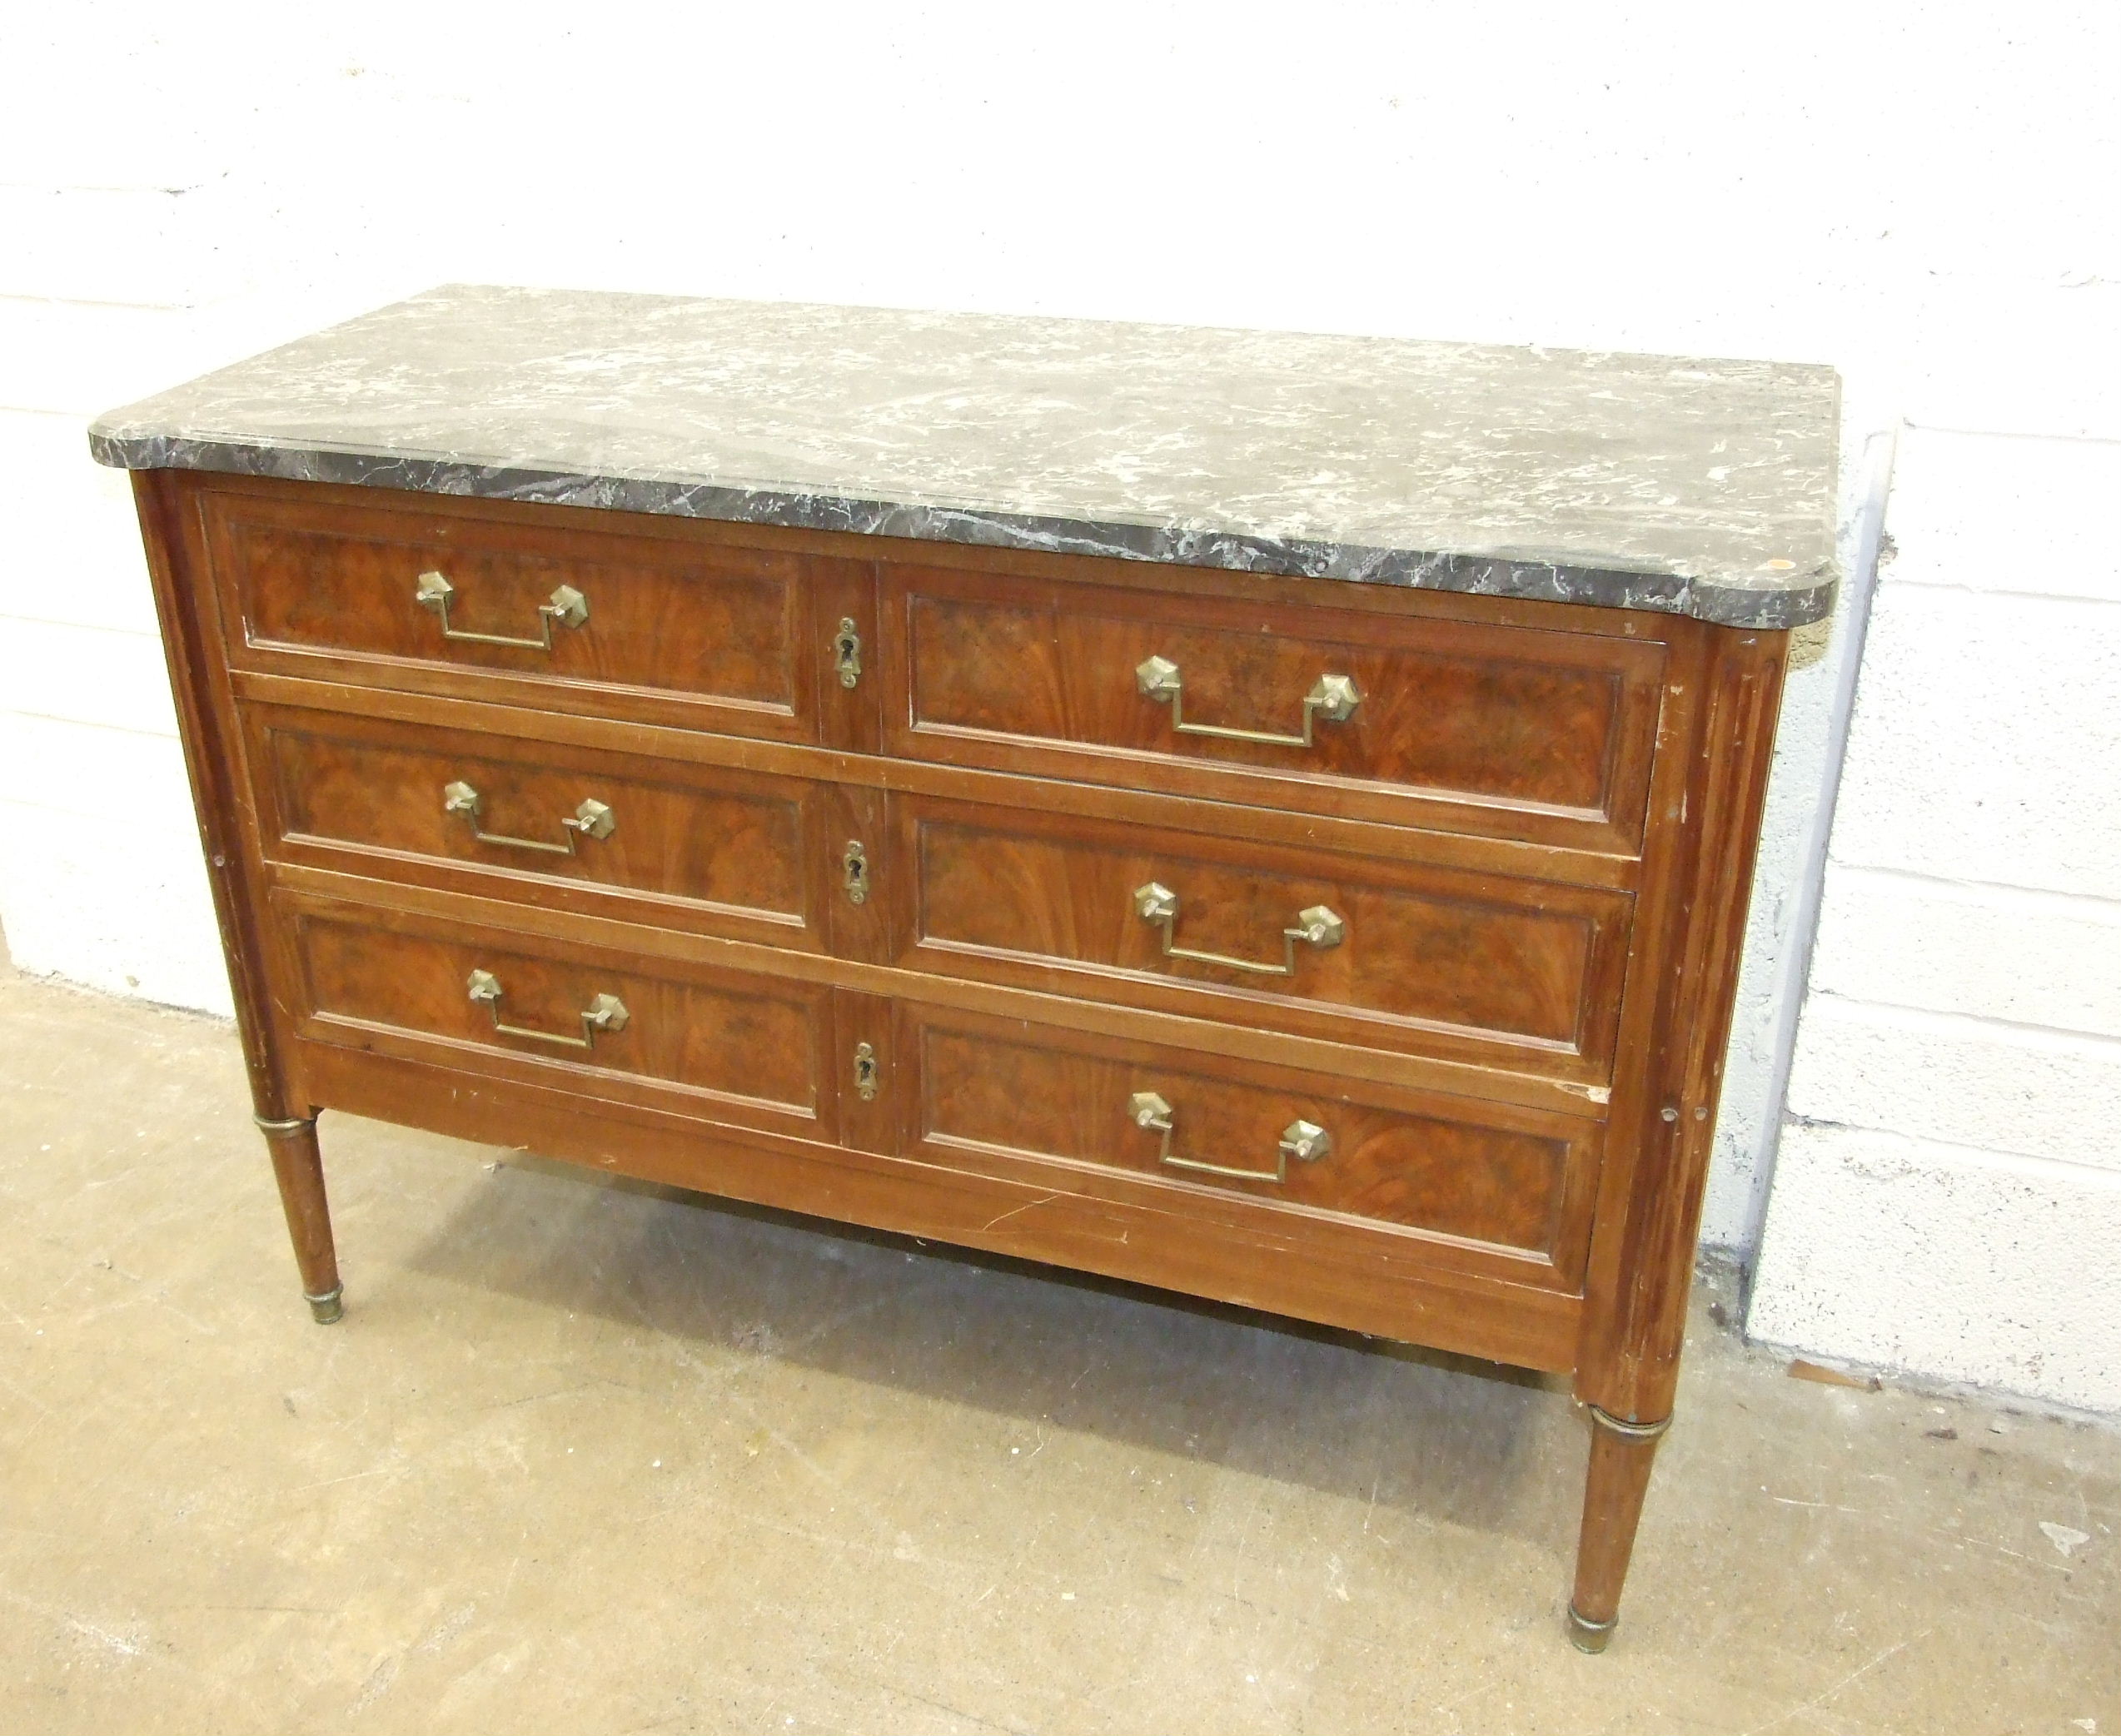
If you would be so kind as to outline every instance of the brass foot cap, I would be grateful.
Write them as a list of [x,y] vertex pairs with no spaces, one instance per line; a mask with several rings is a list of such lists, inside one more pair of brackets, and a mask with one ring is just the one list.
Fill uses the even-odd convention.
[[1581,1651],[1594,1654],[1602,1653],[1606,1648],[1617,1623],[1616,1617],[1601,1623],[1591,1622],[1581,1615],[1571,1603],[1567,1610],[1567,1623],[1569,1636],[1573,1644]]
[[318,1296],[304,1295],[311,1308],[314,1321],[321,1326],[338,1322],[343,1316],[342,1286],[336,1286],[328,1292]]

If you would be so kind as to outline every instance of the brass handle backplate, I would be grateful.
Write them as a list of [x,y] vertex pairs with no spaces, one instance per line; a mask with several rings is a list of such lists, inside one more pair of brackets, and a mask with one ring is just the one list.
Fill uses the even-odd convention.
[[449,614],[456,588],[441,571],[431,570],[419,574],[416,581],[416,601],[440,616],[444,639],[552,651],[555,624],[572,628],[582,626],[590,616],[586,597],[575,587],[563,584],[555,588],[547,602],[538,606],[540,636],[534,638],[476,633],[452,627]]
[[850,689],[856,686],[862,673],[861,654],[862,646],[855,619],[844,616],[840,621],[834,642],[834,664],[841,685]]
[[465,815],[475,838],[482,843],[554,854],[575,855],[578,835],[599,839],[609,838],[615,828],[615,817],[608,805],[593,798],[583,799],[572,816],[562,816],[558,823],[563,829],[563,841],[556,843],[490,833],[481,828],[482,796],[467,783],[458,779],[444,786],[444,812]]
[[1281,963],[1250,960],[1177,946],[1173,940],[1180,903],[1178,893],[1159,883],[1150,882],[1135,889],[1133,898],[1138,917],[1160,929],[1163,955],[1169,958],[1194,962],[1259,975],[1288,977],[1296,974],[1295,946],[1302,942],[1324,951],[1339,946],[1345,938],[1345,919],[1323,904],[1306,908],[1297,913],[1294,925],[1282,930],[1285,953]]
[[1362,699],[1352,678],[1332,673],[1322,674],[1303,701],[1301,732],[1287,734],[1186,722],[1182,716],[1182,677],[1177,664],[1159,655],[1152,655],[1138,666],[1136,673],[1138,692],[1157,702],[1169,704],[1174,733],[1272,745],[1308,748],[1314,744],[1314,725],[1318,719],[1342,724],[1352,717]]
[[1140,1128],[1161,1133],[1158,1162],[1173,1168],[1231,1179],[1286,1184],[1288,1161],[1316,1161],[1332,1154],[1332,1137],[1322,1127],[1300,1118],[1284,1130],[1277,1146],[1276,1166],[1272,1170],[1257,1170],[1222,1165],[1178,1155],[1172,1151],[1175,1112],[1168,1100],[1153,1092],[1140,1092],[1129,1097],[1127,1112],[1130,1120]]
[[579,1015],[583,1032],[579,1036],[505,1023],[500,1015],[500,1004],[504,992],[496,977],[487,970],[474,969],[466,981],[469,999],[487,1005],[497,1032],[574,1049],[591,1050],[598,1032],[615,1033],[625,1028],[631,1015],[617,996],[599,993]]

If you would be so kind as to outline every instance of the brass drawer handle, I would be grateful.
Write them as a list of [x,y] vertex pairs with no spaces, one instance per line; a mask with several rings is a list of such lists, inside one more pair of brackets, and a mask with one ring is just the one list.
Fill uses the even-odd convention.
[[1353,715],[1362,698],[1351,677],[1331,673],[1322,674],[1303,701],[1302,732],[1292,734],[1185,722],[1182,718],[1182,679],[1178,665],[1160,655],[1153,655],[1137,666],[1138,691],[1159,703],[1169,703],[1174,733],[1273,745],[1309,748],[1313,745],[1314,724],[1319,719],[1343,724]]
[[595,798],[585,798],[572,816],[563,816],[559,823],[565,830],[564,842],[554,843],[485,832],[480,825],[482,799],[478,790],[461,779],[446,785],[443,792],[445,813],[465,814],[474,836],[479,842],[548,853],[575,855],[578,834],[600,839],[609,838],[615,828],[615,818],[610,806]]
[[611,994],[598,994],[580,1014],[582,1035],[549,1032],[503,1022],[499,1012],[503,990],[497,978],[490,971],[474,969],[467,980],[469,999],[488,1006],[496,1032],[509,1036],[526,1038],[568,1048],[591,1050],[598,1032],[615,1033],[626,1028],[630,1015],[621,1000]]
[[1290,1158],[1308,1162],[1330,1156],[1333,1143],[1329,1132],[1317,1124],[1298,1118],[1285,1129],[1278,1144],[1276,1165],[1272,1170],[1256,1170],[1226,1166],[1174,1154],[1171,1149],[1175,1112],[1168,1102],[1156,1092],[1133,1092],[1128,1102],[1128,1115],[1137,1127],[1162,1134],[1158,1162],[1173,1168],[1237,1180],[1285,1183]]
[[1173,934],[1180,908],[1178,895],[1159,883],[1150,882],[1135,889],[1133,898],[1138,917],[1161,929],[1162,951],[1165,958],[1200,963],[1261,975],[1287,977],[1296,974],[1295,946],[1301,942],[1323,950],[1338,947],[1345,938],[1345,922],[1337,913],[1321,904],[1298,911],[1294,926],[1283,929],[1284,960],[1279,964],[1244,959],[1177,946]]
[[440,616],[444,639],[552,651],[554,624],[580,628],[588,619],[589,609],[585,594],[570,584],[559,584],[547,602],[539,606],[540,637],[530,638],[476,633],[451,627],[449,611],[456,588],[441,571],[431,570],[419,575],[416,582],[416,601]]

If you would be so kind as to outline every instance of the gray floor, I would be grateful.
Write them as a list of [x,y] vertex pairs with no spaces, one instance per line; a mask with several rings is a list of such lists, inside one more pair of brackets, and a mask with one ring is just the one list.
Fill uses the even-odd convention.
[[1982,1403],[1800,1383],[1715,1323],[1727,1301],[1702,1296],[1676,1425],[1661,1455],[1619,1637],[1602,1659],[1575,1654],[1559,1628],[1586,1440],[1563,1395],[1540,1380],[597,1180],[537,1160],[337,1117],[326,1129],[349,1311],[336,1328],[307,1321],[227,1027],[15,977],[0,972],[0,1730],[21,1732],[1110,1732],[1120,1736],[1264,1732],[2121,1733],[2121,1434]]

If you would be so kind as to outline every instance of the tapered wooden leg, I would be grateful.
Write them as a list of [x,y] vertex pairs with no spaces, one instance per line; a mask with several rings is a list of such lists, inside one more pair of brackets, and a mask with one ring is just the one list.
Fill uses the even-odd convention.
[[317,1324],[336,1323],[342,1316],[342,1290],[338,1272],[314,1117],[281,1121],[256,1117],[257,1125],[266,1138],[305,1295]]
[[1670,1419],[1641,1425],[1615,1417],[1593,1404],[1589,1408],[1592,1434],[1574,1589],[1568,1613],[1570,1637],[1579,1649],[1595,1654],[1606,1649],[1612,1633],[1657,1445]]

